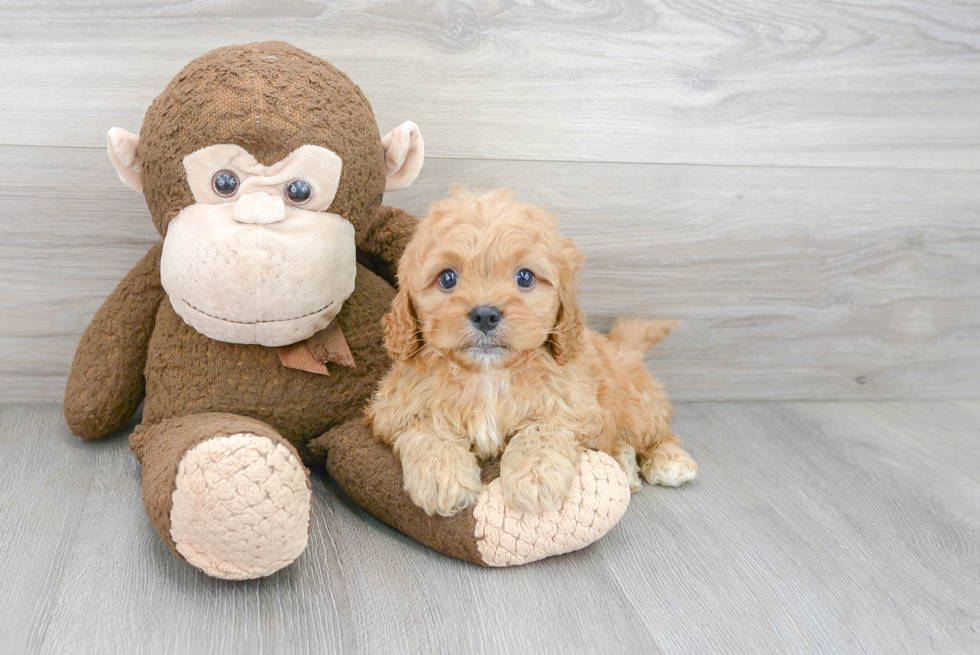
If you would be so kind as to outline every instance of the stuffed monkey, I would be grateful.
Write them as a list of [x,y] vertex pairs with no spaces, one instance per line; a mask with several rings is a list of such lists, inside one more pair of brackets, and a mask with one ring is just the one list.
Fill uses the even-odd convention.
[[558,512],[525,516],[505,508],[490,465],[484,477],[489,484],[477,505],[451,519],[426,516],[402,490],[399,460],[363,424],[363,408],[390,363],[382,343],[381,319],[392,301],[395,267],[417,219],[380,203],[384,192],[410,186],[423,164],[423,140],[415,123],[406,122],[381,138],[370,105],[358,87],[329,63],[282,42],[219,48],[189,63],[149,107],[139,137],[116,127],[108,133],[108,154],[122,182],[144,196],[163,243],[152,248],[105,301],[80,341],[67,384],[64,409],[71,431],[84,439],[99,439],[124,425],[143,401],[142,421],[129,440],[141,465],[145,510],[162,539],[179,556],[206,574],[230,580],[266,576],[296,560],[307,544],[312,496],[306,466],[323,466],[346,492],[375,516],[420,541],[450,555],[485,565],[517,564],[580,548],[601,537],[624,512],[630,494],[617,463],[594,451],[583,456],[571,495]]

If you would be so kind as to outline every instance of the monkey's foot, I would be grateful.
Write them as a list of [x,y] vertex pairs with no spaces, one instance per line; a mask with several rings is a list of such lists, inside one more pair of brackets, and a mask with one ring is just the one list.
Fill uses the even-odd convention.
[[499,478],[487,485],[473,510],[476,526],[477,546],[484,562],[490,566],[507,566],[526,563],[580,549],[601,538],[620,520],[628,506],[631,493],[627,477],[619,464],[610,456],[598,451],[586,451],[581,456],[577,466],[577,474],[567,496],[555,510],[534,514],[517,511],[506,506]]
[[142,466],[144,501],[150,520],[166,544],[182,558],[206,574],[219,578],[240,580],[266,576],[288,565],[304,551],[308,537],[312,494],[307,472],[294,446],[269,425],[254,419],[227,413],[208,413],[171,418],[152,424],[140,424],[129,441]]
[[193,566],[214,577],[239,580],[266,576],[290,564],[305,550],[308,538],[311,496],[305,468],[289,449],[265,437],[246,432],[207,440],[186,452],[178,466],[170,516],[171,534],[177,551]]
[[485,566],[505,566],[522,564],[583,548],[605,535],[624,514],[630,500],[630,489],[626,474],[612,457],[597,451],[587,451],[580,457],[568,495],[555,510],[534,514],[523,513],[506,507],[497,471],[493,462],[484,462],[484,481],[488,483],[475,504],[450,517],[430,516],[415,504],[404,489],[401,463],[390,446],[379,441],[362,421],[355,419],[332,430],[310,443],[311,461],[324,460],[331,477],[354,500],[376,517],[417,540],[445,554]]

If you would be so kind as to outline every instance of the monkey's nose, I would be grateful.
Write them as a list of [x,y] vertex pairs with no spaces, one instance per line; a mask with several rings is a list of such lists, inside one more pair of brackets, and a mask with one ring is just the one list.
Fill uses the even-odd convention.
[[282,221],[285,217],[285,204],[281,196],[271,194],[263,192],[253,192],[241,196],[237,201],[233,213],[233,218],[239,222],[253,224],[267,224]]
[[486,334],[497,328],[502,318],[503,313],[498,307],[491,305],[482,305],[476,307],[470,312],[469,317],[472,323],[480,330]]

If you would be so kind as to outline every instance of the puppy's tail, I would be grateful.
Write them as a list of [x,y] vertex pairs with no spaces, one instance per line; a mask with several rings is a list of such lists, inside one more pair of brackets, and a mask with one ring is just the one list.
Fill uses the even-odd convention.
[[633,317],[618,319],[615,325],[608,335],[608,339],[625,350],[632,350],[645,352],[668,335],[670,331],[679,326],[681,322],[670,320],[652,320]]

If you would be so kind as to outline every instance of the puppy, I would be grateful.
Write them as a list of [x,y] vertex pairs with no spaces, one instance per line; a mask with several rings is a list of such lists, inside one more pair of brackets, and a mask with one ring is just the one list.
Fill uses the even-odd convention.
[[381,384],[367,411],[367,420],[381,440],[392,445],[402,464],[405,490],[426,513],[450,516],[475,502],[482,488],[479,460],[500,456],[500,479],[505,502],[514,509],[533,513],[554,509],[566,495],[576,473],[576,464],[583,448],[599,449],[615,457],[627,473],[632,491],[640,489],[639,474],[651,483],[677,487],[695,477],[698,468],[670,429],[671,408],[663,389],[643,367],[644,352],[677,325],[669,321],[620,320],[607,337],[588,329],[577,297],[576,276],[585,258],[571,239],[560,236],[556,220],[539,208],[516,200],[507,188],[473,195],[457,185],[448,198],[435,204],[408,245],[398,267],[399,288],[390,313],[384,317],[385,346],[396,364]]

